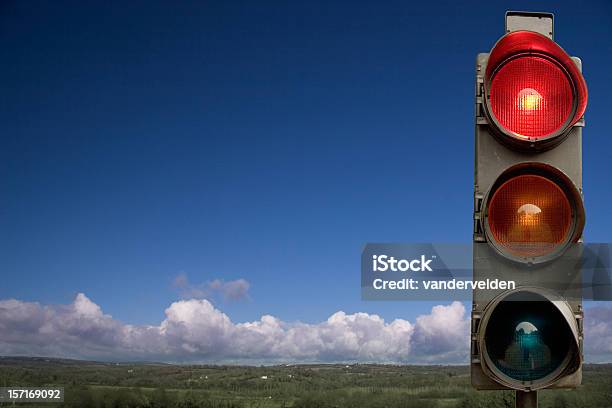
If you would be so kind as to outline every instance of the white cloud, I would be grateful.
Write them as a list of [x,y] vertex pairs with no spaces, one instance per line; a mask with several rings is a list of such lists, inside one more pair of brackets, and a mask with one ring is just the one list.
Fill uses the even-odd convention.
[[466,341],[457,341],[467,337],[468,323],[463,305],[457,301],[447,306],[436,306],[429,315],[420,316],[414,324],[402,319],[387,322],[377,315],[364,313],[347,314],[341,311],[334,313],[324,322],[313,324],[284,322],[270,315],[264,315],[257,322],[233,323],[228,316],[203,299],[180,300],[171,304],[165,311],[165,319],[157,326],[134,325],[124,324],[103,313],[100,307],[83,294],[79,294],[70,305],[50,306],[11,299],[0,301],[0,355],[43,355],[47,356],[104,359],[140,359],[170,361],[259,361],[270,362],[293,361],[434,362],[463,362],[467,357]]
[[216,279],[199,284],[192,284],[185,273],[181,273],[174,279],[173,284],[183,298],[207,298],[219,295],[225,300],[229,300],[233,301],[247,299],[249,298],[248,293],[251,284],[243,278],[231,281],[225,281],[220,279]]
[[612,307],[606,306],[595,306],[585,310],[584,326],[585,348],[585,352],[589,360],[595,362],[608,362],[612,361]]
[[413,350],[415,354],[422,355],[426,361],[433,362],[437,360],[457,362],[467,362],[467,350],[469,349],[470,321],[466,316],[464,304],[458,302],[454,302],[448,306],[436,306],[432,308],[431,314],[417,317],[415,327],[415,331],[413,337]]
[[[51,306],[11,299],[0,301],[0,355],[30,355],[115,360],[150,360],[176,362],[333,362],[337,361],[464,364],[468,361],[469,318],[463,304],[459,302],[433,307],[430,313],[417,317],[414,323],[401,319],[388,322],[376,314],[336,312],[325,321],[314,324],[285,322],[267,314],[254,322],[236,323],[205,299],[194,299],[175,301],[165,311],[165,319],[158,325],[150,326],[125,324],[114,319],[83,294],[78,294],[70,305]],[[609,361],[612,354],[612,307],[595,307],[586,310],[585,327],[585,350],[589,361]]]

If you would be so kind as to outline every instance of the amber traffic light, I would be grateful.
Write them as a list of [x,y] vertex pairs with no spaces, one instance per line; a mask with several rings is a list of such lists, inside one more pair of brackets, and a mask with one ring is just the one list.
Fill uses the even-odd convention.
[[527,164],[518,174],[502,177],[490,195],[486,208],[486,224],[489,237],[492,243],[503,252],[515,257],[536,258],[561,252],[564,247],[570,244],[581,235],[583,223],[583,211],[579,194],[569,182],[555,180],[552,172],[541,171],[538,167],[531,168]]

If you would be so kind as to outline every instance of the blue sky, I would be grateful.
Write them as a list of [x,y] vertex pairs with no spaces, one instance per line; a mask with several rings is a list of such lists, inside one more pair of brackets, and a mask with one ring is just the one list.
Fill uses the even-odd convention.
[[66,305],[81,291],[116,319],[136,324],[158,324],[164,317],[164,309],[180,296],[172,282],[183,273],[192,282],[245,279],[250,283],[249,300],[214,302],[235,321],[248,321],[269,313],[285,321],[318,322],[336,311],[377,313],[386,318],[413,318],[432,309],[429,302],[361,302],[359,283],[360,252],[365,242],[470,242],[472,229],[473,137],[473,70],[476,53],[488,51],[503,31],[505,9],[534,9],[555,12],[557,41],[571,54],[580,56],[590,92],[584,134],[584,183],[587,217],[585,236],[589,242],[609,242],[612,228],[610,174],[612,158],[612,6],[603,2],[484,2],[412,3],[404,2],[192,2],[132,2],[124,4],[7,1],[0,4],[0,121],[3,125],[0,149],[0,297]]

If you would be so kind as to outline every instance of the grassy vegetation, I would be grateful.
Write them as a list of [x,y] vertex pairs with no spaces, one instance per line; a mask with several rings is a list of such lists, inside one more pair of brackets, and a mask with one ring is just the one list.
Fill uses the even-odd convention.
[[[464,366],[320,365],[299,365],[266,367],[105,363],[27,358],[0,358],[0,386],[64,386],[66,398],[64,404],[43,403],[38,406],[131,408],[144,407],[217,407],[221,408],[246,407],[271,408],[275,407],[314,408],[351,407],[359,408],[378,407],[426,408],[433,407],[514,407],[514,393],[497,391],[477,392],[470,387],[469,367]],[[584,371],[583,386],[576,390],[552,390],[540,392],[540,407],[612,407],[612,365],[587,365]]]

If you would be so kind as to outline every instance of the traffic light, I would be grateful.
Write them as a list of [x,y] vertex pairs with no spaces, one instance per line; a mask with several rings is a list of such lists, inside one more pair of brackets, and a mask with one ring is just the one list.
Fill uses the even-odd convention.
[[547,388],[571,388],[580,384],[582,375],[582,300],[579,293],[580,275],[579,263],[585,218],[582,194],[582,130],[587,102],[587,86],[582,76],[581,61],[568,55],[553,39],[553,15],[546,13],[508,12],[506,16],[506,32],[489,53],[478,53],[476,67],[475,153],[473,279],[501,278],[516,281],[516,289],[510,291],[474,290],[471,333],[471,376],[473,386],[478,389],[513,389],[524,392]]

